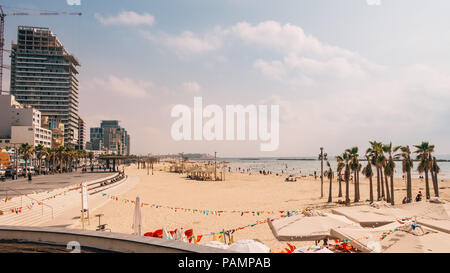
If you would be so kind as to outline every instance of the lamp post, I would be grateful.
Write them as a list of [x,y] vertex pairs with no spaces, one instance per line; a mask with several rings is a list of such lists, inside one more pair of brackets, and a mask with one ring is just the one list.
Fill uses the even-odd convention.
[[215,156],[214,154],[214,170],[215,182],[217,179],[217,175],[216,162],[216,158],[217,152],[214,152]]
[[148,155],[146,164],[147,166],[147,175],[149,175],[149,153]]

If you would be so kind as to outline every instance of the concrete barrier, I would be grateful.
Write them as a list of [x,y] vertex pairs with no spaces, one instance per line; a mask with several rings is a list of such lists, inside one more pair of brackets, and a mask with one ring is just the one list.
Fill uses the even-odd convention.
[[70,242],[75,241],[79,243],[82,249],[84,247],[113,252],[134,253],[230,253],[231,251],[195,244],[185,243],[185,242],[133,235],[118,233],[80,230],[52,227],[34,227],[12,226],[0,226],[0,240],[9,240],[23,242],[38,243],[65,246]]

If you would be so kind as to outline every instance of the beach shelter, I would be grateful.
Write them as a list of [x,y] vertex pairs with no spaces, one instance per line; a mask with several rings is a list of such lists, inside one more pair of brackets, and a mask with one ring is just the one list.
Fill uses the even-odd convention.
[[133,228],[134,232],[133,234],[141,236],[142,234],[142,221],[141,208],[141,204],[140,197],[136,197],[135,208],[134,213]]
[[397,222],[374,228],[359,229],[347,228],[340,228],[332,229],[331,233],[334,237],[343,239],[350,240],[349,244],[355,248],[363,252],[403,253],[417,253],[450,252],[450,235],[446,233],[435,230],[422,225],[413,229],[410,224],[400,224]]
[[270,253],[270,248],[259,242],[254,240],[240,240],[230,245],[229,249],[228,250],[237,252],[246,253]]
[[331,228],[344,227],[350,227],[362,229],[359,225],[346,218],[347,217],[332,214],[322,213],[322,215],[313,216],[309,216],[302,214],[283,218],[269,222],[269,225],[276,238],[281,241],[313,241],[326,239],[330,238],[330,232]]

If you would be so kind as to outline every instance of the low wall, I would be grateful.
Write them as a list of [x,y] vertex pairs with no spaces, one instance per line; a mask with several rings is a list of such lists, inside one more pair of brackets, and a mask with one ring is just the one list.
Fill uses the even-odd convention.
[[74,241],[78,242],[82,248],[86,247],[115,252],[140,253],[226,253],[230,251],[200,245],[181,242],[182,241],[167,240],[156,238],[109,232],[91,231],[51,227],[32,227],[10,226],[0,226],[0,240],[16,240],[24,242],[44,243],[54,245],[67,246],[67,243]]

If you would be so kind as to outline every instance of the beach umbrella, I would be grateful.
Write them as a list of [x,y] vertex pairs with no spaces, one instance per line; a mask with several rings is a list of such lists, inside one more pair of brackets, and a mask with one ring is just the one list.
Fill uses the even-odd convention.
[[209,241],[203,244],[202,245],[216,248],[223,249],[229,249],[229,246],[223,243],[216,241]]
[[134,214],[133,228],[134,232],[133,234],[138,235],[140,236],[142,233],[142,221],[141,208],[141,204],[140,197],[136,197],[135,207]]
[[259,242],[254,240],[240,240],[230,245],[229,250],[237,252],[246,253],[270,253],[270,248]]

